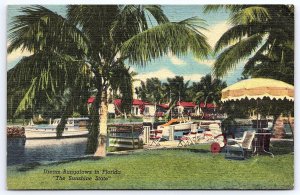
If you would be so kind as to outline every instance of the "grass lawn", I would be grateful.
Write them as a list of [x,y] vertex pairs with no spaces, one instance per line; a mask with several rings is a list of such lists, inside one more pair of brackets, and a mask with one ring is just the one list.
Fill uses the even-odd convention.
[[[151,150],[133,153],[128,155],[113,155],[103,159],[92,159],[80,160],[64,163],[58,163],[49,165],[31,166],[25,165],[8,167],[7,172],[7,183],[8,189],[292,189],[294,181],[294,159],[292,143],[285,142],[283,143],[273,143],[271,149],[275,154],[275,159],[268,156],[255,156],[245,160],[229,160],[225,159],[223,154],[212,155],[209,151],[209,146],[198,145],[187,148],[168,150]],[[89,178],[92,180],[69,180],[70,175],[72,179]],[[63,173],[64,169],[76,172],[70,173]],[[65,180],[57,180],[57,176],[65,177]],[[81,171],[91,171],[91,173],[78,173]]]

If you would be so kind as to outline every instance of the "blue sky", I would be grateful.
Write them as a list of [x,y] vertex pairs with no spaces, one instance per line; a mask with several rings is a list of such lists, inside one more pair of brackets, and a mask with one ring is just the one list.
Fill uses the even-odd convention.
[[[176,75],[184,76],[185,80],[195,81],[199,81],[201,77],[209,73],[211,73],[212,67],[215,57],[209,57],[209,59],[201,60],[196,59],[191,53],[185,56],[175,56],[170,54],[161,58],[153,60],[144,67],[137,66],[128,64],[134,71],[138,73],[137,79],[144,80],[151,77],[157,77],[164,81],[168,77],[173,77]],[[207,36],[209,44],[213,47],[216,42],[219,38],[230,26],[227,22],[230,13],[221,10],[221,11],[209,13],[203,13],[202,5],[164,5],[162,7],[165,13],[171,21],[179,21],[191,17],[197,16],[206,21],[208,31],[201,31]],[[10,69],[23,57],[31,54],[28,52],[19,50],[9,55],[7,59],[7,68]],[[235,70],[231,71],[228,75],[223,78],[228,84],[235,83],[240,76],[241,78],[242,67],[241,62]],[[19,14],[19,8],[22,6],[8,6],[8,25],[12,21],[12,17]],[[64,16],[65,14],[65,6],[60,5],[58,6],[52,5],[46,7]],[[138,83],[134,84],[138,86]]]

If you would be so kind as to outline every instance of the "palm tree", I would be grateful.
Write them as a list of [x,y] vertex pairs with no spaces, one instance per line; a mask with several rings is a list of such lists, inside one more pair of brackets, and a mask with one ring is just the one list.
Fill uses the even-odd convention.
[[192,92],[193,90],[195,94],[193,100],[193,101],[199,104],[202,102],[204,102],[204,106],[206,107],[208,102],[209,103],[220,104],[221,96],[221,91],[227,86],[226,82],[224,82],[217,78],[213,79],[212,78],[210,74],[207,74],[207,75],[201,78],[200,82],[193,82],[192,87],[191,85]]
[[[214,49],[216,53],[220,53],[218,56],[214,65],[214,73],[218,78],[223,76],[236,66],[239,61],[244,59],[249,58],[244,67],[244,75],[256,77],[260,76],[265,77],[269,77],[282,80],[293,84],[293,79],[294,55],[294,7],[290,5],[234,5],[214,6],[205,6],[205,12],[214,11],[222,8],[231,11],[230,22],[232,27],[223,34],[216,44]],[[279,74],[282,76],[276,76],[278,72],[283,72],[286,74]],[[273,74],[268,73],[273,72]]]
[[164,99],[168,99],[167,102],[169,102],[169,108],[167,112],[166,113],[167,118],[168,116],[168,120],[172,118],[174,116],[173,115],[172,111],[177,102],[180,101],[184,100],[187,101],[189,100],[188,91],[189,81],[185,82],[184,79],[184,77],[180,76],[176,76],[172,78],[167,78],[167,83],[163,83],[162,88],[165,94],[164,97]]
[[[63,17],[42,6],[34,6],[20,9],[23,14],[16,17],[9,32],[9,42],[8,53],[19,48],[28,50],[34,54],[28,57],[32,62],[26,64],[19,62],[20,71],[16,78],[20,75],[28,77],[30,85],[21,103],[23,108],[31,106],[30,101],[34,100],[42,90],[51,98],[48,92],[55,93],[65,86],[72,87],[78,75],[82,75],[79,68],[85,66],[93,74],[91,87],[95,87],[97,91],[96,99],[99,104],[100,120],[99,126],[100,130],[98,137],[98,147],[95,153],[96,156],[106,156],[107,124],[107,113],[108,109],[107,98],[109,86],[113,86],[115,79],[112,72],[115,68],[124,67],[124,61],[128,59],[128,63],[144,66],[152,59],[160,57],[171,52],[178,55],[186,54],[191,52],[200,59],[208,55],[210,48],[204,35],[198,30],[202,28],[203,20],[196,18],[191,18],[178,22],[170,22],[159,5],[128,5],[124,6],[114,5],[68,5],[67,10],[67,18]],[[149,16],[155,19],[158,25],[152,26],[148,21]],[[27,67],[35,74],[26,74]]]
[[141,98],[144,101],[153,102],[157,104],[161,103],[162,100],[164,95],[164,92],[162,88],[162,82],[156,77],[152,77],[154,78],[147,78],[146,81],[147,82],[141,81],[141,86],[135,88],[136,93],[140,99]]
[[156,112],[157,105],[161,103],[163,103],[162,102],[164,98],[164,92],[162,82],[156,77],[152,77],[154,78],[147,78],[146,81],[147,82],[141,81],[141,86],[135,88],[135,91],[138,97],[142,99],[144,101],[154,103],[154,109]]
[[133,77],[138,73],[132,72],[130,72],[129,68],[128,68],[123,65],[120,67],[114,67],[112,68],[113,72],[112,79],[113,77],[113,82],[111,82],[111,88],[113,92],[113,97],[116,98],[120,98],[121,100],[121,110],[118,110],[122,113],[127,114],[131,112],[131,106],[133,98],[133,85],[134,79]]
[[171,102],[170,104],[177,103],[175,102],[183,100],[187,101],[188,100],[188,96],[187,92],[189,84],[190,81],[185,82],[184,79],[184,77],[180,76],[176,76],[172,78],[167,78],[167,83],[163,83],[164,88],[165,92],[165,96],[170,98]]

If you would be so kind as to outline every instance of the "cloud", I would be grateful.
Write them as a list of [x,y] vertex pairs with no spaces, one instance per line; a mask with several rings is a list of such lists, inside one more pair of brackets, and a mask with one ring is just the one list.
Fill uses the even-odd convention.
[[208,27],[208,31],[205,31],[203,32],[207,38],[208,43],[209,43],[212,48],[214,47],[216,43],[219,39],[224,33],[225,32],[232,26],[226,22],[228,21],[224,21],[219,23],[218,23],[214,25]]
[[169,59],[171,60],[172,64],[177,65],[186,65],[186,62],[180,59],[175,55],[170,52],[168,54]]
[[[133,78],[137,80],[138,80],[133,83],[134,87],[140,86],[140,81],[146,81],[147,77],[148,78],[156,77],[161,80],[165,80],[168,78],[175,77],[176,75],[176,74],[168,69],[164,68],[156,71],[139,74]],[[194,81],[198,81],[205,75],[201,74],[196,73],[192,74],[182,74],[177,76],[183,76],[185,81],[189,81],[187,80]]]
[[185,81],[186,81],[190,80],[191,82],[196,81],[200,81],[201,77],[205,76],[202,74],[189,74],[187,75],[181,75],[183,76]]
[[22,51],[21,49],[16,49],[18,50],[15,50],[11,53],[7,55],[7,62],[10,63],[18,59],[21,59],[23,57],[28,56],[33,54],[27,50]]
[[156,77],[161,80],[166,80],[166,78],[170,77],[174,77],[177,75],[168,69],[164,68],[159,70],[151,72],[150,72],[139,74],[133,78],[138,79],[142,81],[146,81],[147,77],[148,78]]

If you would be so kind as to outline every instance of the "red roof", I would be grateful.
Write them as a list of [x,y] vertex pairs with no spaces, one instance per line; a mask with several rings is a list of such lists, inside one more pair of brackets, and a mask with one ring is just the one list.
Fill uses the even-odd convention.
[[160,104],[157,106],[164,108],[164,109],[168,109],[169,107],[169,105],[167,104]]
[[190,107],[195,107],[196,105],[196,104],[192,102],[188,102],[180,101],[182,102],[177,102],[176,106],[177,104],[177,106]]
[[[134,99],[133,98],[132,105],[151,105],[151,103],[145,102],[141,101],[143,100]],[[114,102],[114,104],[119,106],[120,104],[121,106],[121,99],[115,99]],[[93,103],[95,99],[95,97],[90,97],[87,102],[88,103]]]
[[[206,106],[206,108],[215,108],[218,106],[212,103],[207,103]],[[203,102],[201,102],[200,105],[201,108],[204,108],[205,107],[205,103]]]
[[133,98],[132,105],[144,105],[144,102],[142,100],[134,99]]
[[[150,105],[150,103],[144,102],[142,100],[134,99],[133,98],[132,105]],[[120,106],[121,104],[121,99],[115,99],[114,102],[115,105]]]
[[[152,103],[146,102],[141,101],[143,100],[133,99],[132,104],[133,105],[140,105],[138,106],[147,105],[152,105]],[[186,102],[182,101],[179,103],[178,101],[176,105],[179,106],[179,105],[185,107],[195,107],[196,105],[195,103],[191,102]],[[215,108],[218,106],[212,103],[207,103],[206,106],[206,108]],[[114,103],[116,106],[120,106],[121,104],[121,99],[116,99],[115,98]],[[163,107],[161,108],[168,109],[169,107],[169,105],[167,104],[160,104],[157,106]],[[87,102],[89,104],[94,102],[95,98],[96,97],[90,97]],[[204,102],[201,102],[200,105],[201,108],[204,108],[205,106]]]

